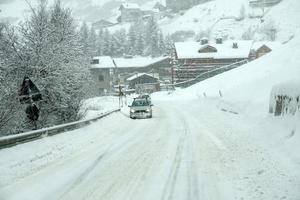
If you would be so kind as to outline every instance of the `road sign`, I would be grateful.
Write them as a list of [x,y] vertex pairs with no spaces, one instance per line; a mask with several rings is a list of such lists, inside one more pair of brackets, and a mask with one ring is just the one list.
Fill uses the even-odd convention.
[[34,102],[42,100],[42,96],[39,90],[36,86],[30,79],[28,76],[25,76],[22,83],[21,88],[19,92],[19,98],[21,103],[31,103],[32,101]]

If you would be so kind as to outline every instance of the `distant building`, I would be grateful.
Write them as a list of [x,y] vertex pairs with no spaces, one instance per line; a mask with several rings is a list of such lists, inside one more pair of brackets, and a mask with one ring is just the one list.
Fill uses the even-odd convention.
[[259,41],[261,42],[255,42],[252,47],[251,55],[251,59],[255,59],[260,57],[272,51],[272,50],[280,48],[282,45],[281,43],[277,42]]
[[158,91],[159,89],[159,78],[152,74],[142,73],[137,73],[127,78],[129,89],[137,89],[137,88],[141,90],[151,90],[151,92]]
[[175,11],[185,10],[190,8],[198,4],[204,3],[212,0],[195,0],[191,1],[187,0],[166,0],[166,6],[167,8],[172,10]]
[[113,58],[109,56],[101,56],[97,57],[94,57],[91,64],[90,70],[94,80],[97,84],[98,90],[100,94],[111,91],[114,85],[120,84],[124,85],[128,84],[128,78],[134,76],[138,74],[144,73],[154,75],[158,74],[159,78],[166,79],[171,79],[170,61],[168,57],[160,57],[156,58],[146,57],[141,57]]
[[103,19],[101,20],[100,20],[92,24],[92,27],[99,30],[105,28],[115,25],[115,24],[109,21]]
[[131,22],[135,21],[140,18],[143,14],[141,10],[139,5],[135,3],[131,3],[126,2],[122,3],[119,9],[121,13],[120,20],[122,22]]
[[273,6],[281,2],[283,0],[249,0],[249,6],[252,7],[266,7]]
[[249,60],[253,41],[239,40],[241,41],[234,41],[230,40],[224,41],[220,38],[213,42],[209,42],[205,37],[201,41],[197,42],[179,42],[175,43],[175,48],[176,58],[178,62],[178,67],[174,69],[173,74],[175,78],[174,82],[179,82],[187,80],[194,78],[202,73],[223,66],[228,65],[239,62],[245,60]]
[[161,18],[163,16],[161,11],[159,10],[164,8],[162,7],[157,5],[157,8],[154,8],[150,10],[147,10],[141,9],[139,5],[135,3],[131,3],[123,2],[120,7],[119,9],[121,13],[117,20],[119,23],[124,22],[134,22],[140,19],[141,19],[145,20],[151,18],[149,17],[153,17],[157,20]]
[[161,3],[157,2],[154,6],[154,7],[152,8],[157,9],[161,12],[168,10],[166,9],[168,8]]

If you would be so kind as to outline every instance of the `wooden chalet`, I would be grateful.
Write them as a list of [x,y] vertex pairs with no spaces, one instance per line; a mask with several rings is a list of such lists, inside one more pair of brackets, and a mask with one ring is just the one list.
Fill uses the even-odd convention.
[[173,74],[173,81],[176,82],[186,81],[187,80],[192,79],[205,72],[219,67],[236,63],[244,60],[248,60],[250,57],[251,47],[254,41],[234,41],[230,40],[224,41],[220,38],[216,39],[214,42],[210,42],[205,38],[198,42],[179,42],[175,43],[176,58],[179,66],[174,67]]
[[140,86],[143,85],[147,86],[152,85],[157,85],[158,82],[159,84],[159,78],[153,74],[142,73],[138,73],[133,75],[126,79],[128,83],[129,89],[136,89],[136,86]]

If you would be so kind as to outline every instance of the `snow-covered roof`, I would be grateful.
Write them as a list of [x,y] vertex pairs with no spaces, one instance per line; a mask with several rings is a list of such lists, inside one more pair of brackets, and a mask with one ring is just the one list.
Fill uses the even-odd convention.
[[136,3],[132,3],[124,2],[122,3],[120,9],[122,7],[126,9],[140,9],[140,6]]
[[257,42],[254,42],[252,48],[252,49],[256,51],[264,45],[265,45],[271,49],[272,50],[280,48],[283,45],[279,42],[275,42],[265,41],[261,41]]
[[132,76],[128,78],[127,77],[127,81],[131,81],[139,77],[146,75],[157,79],[158,78],[153,75],[145,73],[137,73]]
[[98,60],[98,64],[92,64],[92,67],[90,68],[114,68],[115,66],[115,65],[112,58],[109,56],[97,56],[99,57],[94,57],[93,60]]
[[[242,40],[238,41],[227,40],[222,42],[224,43],[220,44],[216,44],[215,42],[211,42],[208,44],[201,45],[201,43],[199,42],[179,42],[175,43],[176,52],[179,59],[184,59],[205,58],[221,59],[242,58],[248,58],[251,48],[253,41],[246,40]],[[199,53],[199,50],[208,45],[211,46],[217,49],[217,52],[203,53]],[[238,44],[238,48],[233,48],[233,43],[237,43]]]
[[148,66],[167,59],[169,57],[159,57],[155,58],[149,57],[143,57],[123,58],[112,58],[109,56],[102,56],[98,57],[94,57],[93,60],[99,60],[99,64],[92,64],[91,68],[113,68],[115,67],[114,63],[115,63],[117,68],[137,68],[146,67]]

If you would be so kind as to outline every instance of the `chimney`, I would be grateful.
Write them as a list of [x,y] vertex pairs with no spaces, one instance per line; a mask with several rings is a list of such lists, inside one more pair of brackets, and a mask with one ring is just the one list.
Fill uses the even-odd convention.
[[222,44],[223,43],[223,39],[221,37],[217,37],[219,38],[216,38],[216,44]]
[[208,43],[208,39],[204,37],[204,38],[201,39],[201,45],[209,44]]
[[237,49],[238,47],[238,43],[237,42],[233,42],[233,44],[232,48]]

